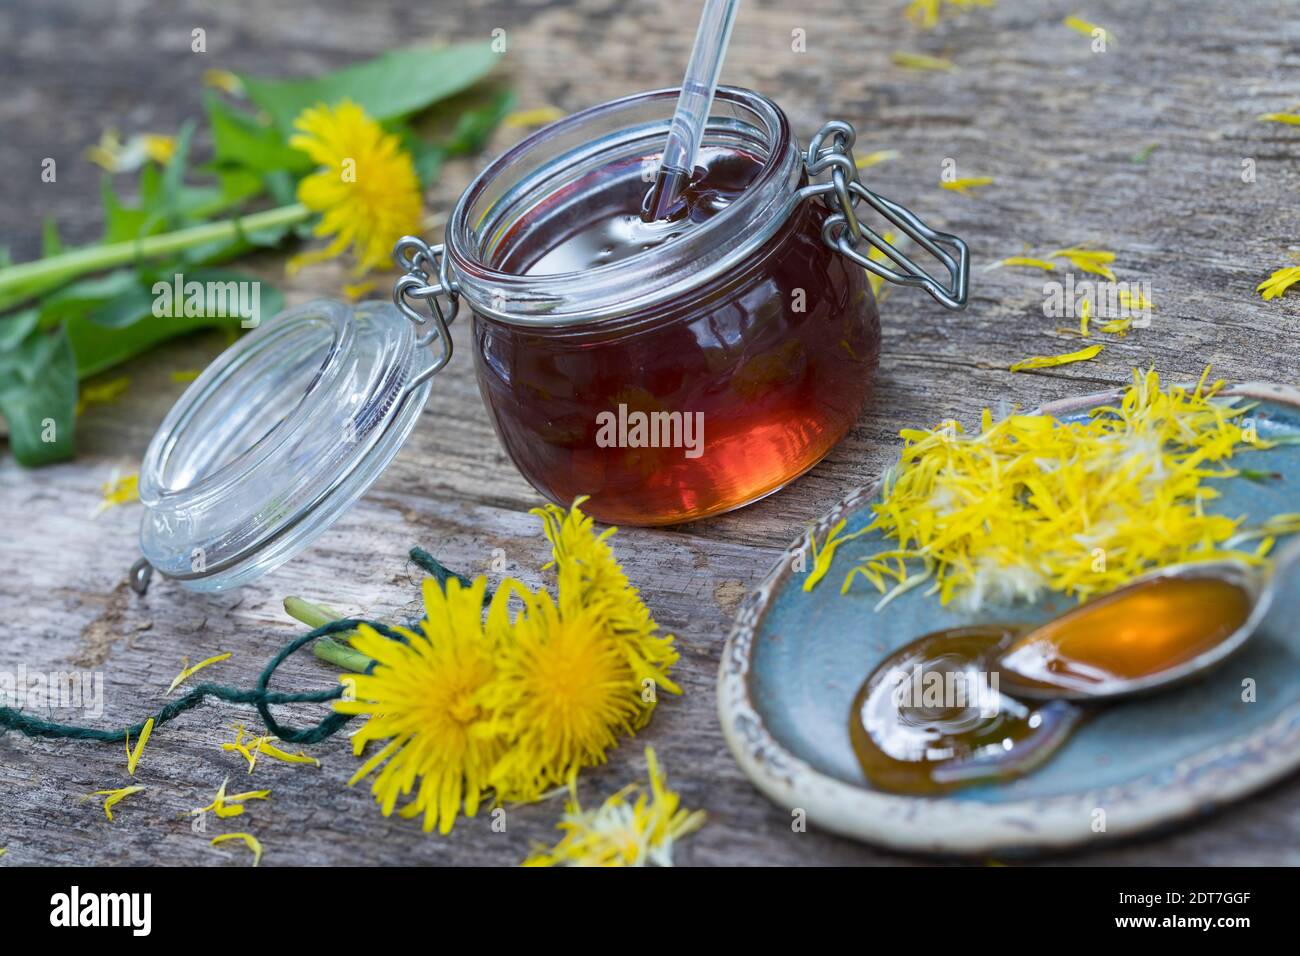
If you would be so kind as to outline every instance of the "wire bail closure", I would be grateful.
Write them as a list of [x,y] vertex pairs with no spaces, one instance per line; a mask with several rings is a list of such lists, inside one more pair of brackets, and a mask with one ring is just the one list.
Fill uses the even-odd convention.
[[[822,236],[828,245],[872,273],[897,284],[922,288],[947,309],[956,310],[965,308],[968,294],[969,252],[967,244],[957,236],[930,228],[909,210],[875,193],[862,184],[852,150],[856,135],[852,124],[837,120],[826,123],[812,139],[805,154],[804,161],[810,180],[829,170],[831,181],[811,184],[800,191],[800,199],[820,196],[833,213],[823,223]],[[937,259],[947,269],[948,281],[943,283],[918,266],[905,254],[859,220],[855,209],[860,199]],[[905,271],[892,268],[859,252],[857,247],[863,238]]]
[[[419,237],[407,235],[398,240],[393,251],[394,261],[404,274],[395,282],[392,301],[402,314],[416,326],[422,328],[432,319],[433,328],[417,339],[417,345],[423,349],[438,341],[441,349],[431,366],[412,378],[404,390],[407,394],[435,376],[451,359],[454,347],[448,328],[458,315],[460,304],[458,287],[448,274],[448,261],[442,244],[431,246]],[[428,314],[420,311],[410,300],[427,303]],[[446,298],[446,313],[439,297]]]

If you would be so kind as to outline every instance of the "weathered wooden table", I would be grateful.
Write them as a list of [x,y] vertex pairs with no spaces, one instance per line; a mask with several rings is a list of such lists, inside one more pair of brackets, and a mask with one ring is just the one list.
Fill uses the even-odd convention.
[[[870,170],[872,185],[970,241],[976,265],[969,310],[951,315],[919,293],[896,291],[884,302],[885,340],[878,400],[828,459],[789,489],[738,513],[673,529],[620,531],[614,543],[660,622],[679,637],[684,696],[665,700],[647,731],[581,780],[591,802],[643,774],[643,744],[655,745],[688,806],[707,809],[710,823],[677,850],[681,864],[907,862],[822,833],[792,833],[789,816],[756,793],[732,761],[717,727],[713,678],[734,608],[800,530],[852,486],[870,481],[895,451],[898,428],[953,417],[972,422],[985,404],[1038,402],[1124,382],[1135,365],[1193,378],[1210,361],[1224,377],[1295,382],[1300,343],[1300,296],[1264,303],[1252,289],[1297,246],[1300,129],[1256,122],[1255,116],[1300,102],[1300,4],[1286,0],[1151,2],[1090,1],[1082,12],[1115,36],[1105,54],[1061,23],[1075,0],[1007,0],[922,32],[902,18],[905,0],[746,0],[724,78],[775,96],[804,137],[831,116],[856,124],[862,150],[895,149],[901,158]],[[487,570],[494,548],[505,550],[508,572],[536,584],[546,548],[528,509],[540,502],[499,448],[475,388],[464,323],[457,325],[458,359],[439,376],[420,428],[373,490],[306,554],[232,595],[197,597],[162,579],[140,598],[125,583],[136,550],[137,504],[91,516],[112,471],[133,472],[152,432],[180,390],[168,371],[200,365],[222,346],[218,336],[190,338],[130,364],[127,395],[82,417],[77,461],[28,473],[0,459],[1,669],[102,671],[106,680],[105,727],[150,712],[184,660],[233,651],[212,678],[247,685],[295,627],[280,608],[291,593],[382,618],[411,612],[419,575],[404,555],[417,542],[466,573]],[[42,214],[54,215],[71,241],[94,238],[98,171],[80,156],[105,126],[166,131],[196,113],[206,67],[275,73],[319,70],[422,38],[460,40],[508,31],[502,70],[516,82],[522,105],[568,109],[677,81],[693,31],[694,0],[598,0],[437,3],[325,0],[307,4],[19,0],[0,8],[0,218],[19,259],[36,253]],[[159,730],[138,773],[147,790],[124,803],[111,826],[83,793],[124,784],[122,747],[0,737],[0,842],[7,864],[243,864],[192,829],[185,812],[208,802],[223,777],[245,783],[243,759],[218,747],[238,721],[257,722],[251,708],[212,705]],[[266,864],[517,863],[533,841],[552,841],[561,800],[510,810],[504,834],[480,814],[443,839],[379,814],[366,788],[344,786],[356,765],[343,738],[318,747],[322,770],[262,762],[250,782],[274,791],[244,819],[266,846]],[[1011,360],[1076,348],[1044,314],[1041,275],[982,268],[1000,257],[1091,241],[1115,250],[1120,279],[1150,279],[1158,308],[1152,327],[1109,341],[1099,360],[1034,374],[1009,374]],[[1300,780],[1293,779],[1187,830],[1065,858],[1064,863],[1300,863]],[[296,302],[338,293],[346,274],[326,265],[284,281],[281,258],[255,264]],[[428,204],[443,214],[482,159],[447,167]],[[991,175],[995,183],[966,198],[937,187],[945,158],[964,176]],[[895,49],[952,57],[957,71],[912,72],[890,64]],[[281,670],[284,686],[322,687],[333,673],[307,656]],[[42,156],[60,159],[58,185],[36,185]],[[189,52],[190,30],[207,29],[208,53]],[[806,32],[806,53],[792,50],[793,30]]]

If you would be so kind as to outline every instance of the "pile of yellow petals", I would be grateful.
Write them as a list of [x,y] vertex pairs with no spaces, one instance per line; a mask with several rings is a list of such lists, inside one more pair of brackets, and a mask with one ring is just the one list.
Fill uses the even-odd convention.
[[552,548],[558,596],[505,579],[483,613],[487,581],[481,576],[467,587],[452,577],[445,588],[432,578],[423,583],[425,615],[417,631],[399,628],[405,642],[388,639],[362,624],[350,644],[377,663],[370,675],[344,675],[345,696],[334,705],[339,712],[369,718],[353,738],[358,757],[372,741],[380,745],[355,774],[352,783],[373,775],[371,789],[385,816],[397,811],[404,817],[420,817],[425,831],[449,832],[461,811],[472,817],[490,793],[497,802],[531,802],[570,780],[580,769],[603,762],[609,749],[644,726],[656,705],[658,690],[680,693],[668,674],[678,657],[672,636],[663,634],[616,561],[607,541],[614,528],[597,535],[577,502],[569,512],[553,506],[537,510]]
[[290,139],[290,145],[308,155],[321,169],[301,179],[297,191],[299,202],[322,215],[314,234],[333,238],[326,248],[294,257],[288,267],[290,274],[305,265],[337,256],[351,246],[358,275],[388,264],[392,246],[401,236],[419,233],[422,207],[420,186],[414,163],[396,134],[388,133],[358,105],[346,100],[334,107],[322,104],[305,110],[294,122],[298,133]]
[[614,794],[595,810],[583,810],[578,801],[575,778],[569,781],[570,796],[564,816],[557,828],[565,834],[553,848],[537,850],[524,862],[524,866],[671,866],[674,841],[702,827],[706,819],[703,811],[689,811],[681,807],[679,795],[667,788],[666,775],[659,766],[652,748],[646,748],[646,755],[649,786],[631,785]]
[[860,575],[886,595],[882,603],[923,583],[946,604],[958,596],[964,606],[1035,599],[1046,589],[1085,598],[1113,589],[1152,568],[1188,561],[1231,559],[1260,564],[1272,541],[1266,539],[1255,552],[1234,549],[1241,519],[1207,513],[1203,506],[1219,494],[1203,479],[1231,477],[1238,472],[1224,463],[1240,449],[1272,447],[1239,422],[1252,406],[1217,397],[1222,381],[1207,386],[1208,368],[1195,388],[1162,388],[1156,372],[1137,373],[1117,406],[1098,407],[1086,421],[1062,421],[1042,415],[1012,415],[996,423],[985,409],[980,432],[967,436],[956,422],[934,430],[903,430],[906,445],[899,464],[887,477],[872,523],[858,532],[823,542],[816,568],[823,574],[837,545],[875,529],[897,546],[873,555],[847,573],[843,591]]

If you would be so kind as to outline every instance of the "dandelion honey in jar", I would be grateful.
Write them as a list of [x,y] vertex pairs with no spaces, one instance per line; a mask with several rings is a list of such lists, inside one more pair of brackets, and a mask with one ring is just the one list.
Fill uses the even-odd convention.
[[[723,87],[718,92],[693,175],[670,215],[660,220],[642,215],[676,90],[642,94],[593,108],[538,132],[494,161],[464,193],[447,227],[444,271],[473,314],[477,379],[501,442],[523,475],[544,495],[559,504],[590,494],[587,510],[601,521],[643,525],[675,523],[727,511],[771,493],[815,465],[850,430],[872,393],[881,340],[878,311],[859,255],[843,250],[846,221],[825,198],[832,185],[810,186],[808,161],[795,144],[785,117],[773,102],[751,91]],[[842,173],[850,157],[824,163]]]

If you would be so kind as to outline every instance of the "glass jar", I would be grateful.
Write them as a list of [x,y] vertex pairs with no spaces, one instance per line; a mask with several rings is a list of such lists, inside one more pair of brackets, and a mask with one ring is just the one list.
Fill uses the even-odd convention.
[[[444,248],[452,292],[465,300],[473,315],[476,371],[483,397],[504,447],[524,477],[544,496],[561,505],[588,494],[587,511],[601,521],[652,526],[686,521],[737,508],[775,491],[815,465],[853,425],[871,393],[880,349],[879,313],[859,256],[843,255],[835,241],[850,225],[832,204],[812,200],[857,180],[848,126],[836,123],[817,138],[815,160],[833,171],[833,182],[809,186],[810,165],[795,144],[787,119],[774,102],[752,91],[722,87],[717,93],[701,149],[745,156],[757,170],[724,209],[670,241],[610,264],[556,274],[528,274],[525,265],[590,214],[593,192],[618,196],[621,209],[644,193],[657,165],[677,90],[639,94],[577,113],[531,136],[488,166],[466,190],[449,221]],[[837,134],[841,149],[821,145]]]
[[[924,289],[948,308],[964,307],[968,268],[966,245],[862,186],[852,155],[853,129],[843,122],[828,123],[801,153],[778,106],[751,90],[719,88],[702,144],[706,153],[745,160],[746,182],[705,218],[655,246],[591,268],[550,272],[531,268],[549,241],[577,230],[593,196],[637,197],[653,179],[678,90],[638,94],[575,114],[533,134],[489,165],[464,192],[449,220],[444,246],[405,236],[394,251],[402,270],[391,303],[312,302],[268,319],[215,360],[180,398],[151,442],[141,469],[142,558],[133,569],[132,584],[143,591],[154,569],[195,590],[232,588],[277,566],[304,548],[373,482],[417,423],[433,378],[452,358],[451,325],[464,299],[471,311],[477,380],[501,442],[525,478],[543,495],[562,506],[589,494],[585,510],[601,521],[652,525],[684,521],[736,508],[771,493],[816,464],[851,427],[871,394],[880,348],[879,317],[866,272]],[[948,281],[936,281],[857,217],[864,203],[943,264]]]

